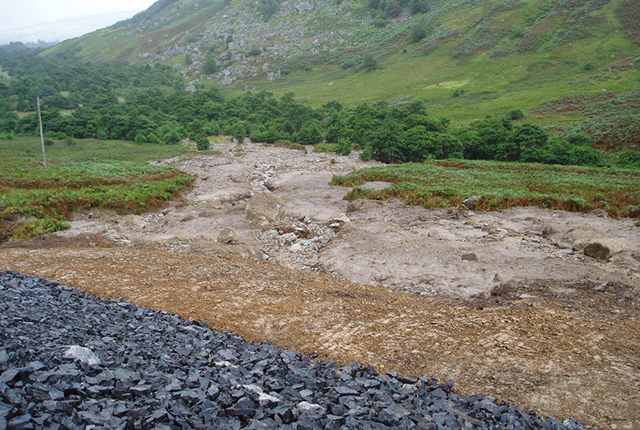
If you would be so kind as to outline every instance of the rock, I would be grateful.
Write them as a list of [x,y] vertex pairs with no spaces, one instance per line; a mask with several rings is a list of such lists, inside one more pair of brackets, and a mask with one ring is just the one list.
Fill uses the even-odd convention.
[[478,201],[482,199],[482,196],[473,196],[466,199],[462,202],[462,205],[466,207],[468,209],[472,209],[477,205]]
[[234,244],[238,242],[237,236],[237,232],[234,229],[230,228],[224,228],[218,236],[216,241],[221,243],[228,244]]
[[68,348],[65,352],[63,357],[69,359],[77,359],[86,364],[91,366],[100,365],[101,361],[93,351],[88,348],[82,347],[77,345],[73,345]]
[[632,249],[635,246],[630,241],[620,238],[603,238],[601,239],[594,239],[588,242],[584,248],[584,254],[591,257],[602,260],[607,260],[618,253]]
[[360,188],[365,188],[374,189],[379,191],[388,188],[392,187],[394,184],[390,182],[376,181],[370,181],[372,182],[367,182],[361,185]]
[[284,201],[268,192],[262,192],[254,195],[245,205],[245,210],[250,221],[256,223],[263,229],[276,222],[282,221],[285,217]]
[[597,217],[607,219],[609,218],[609,215],[605,210],[601,209],[596,209],[592,211],[591,210],[591,214]]
[[355,200],[349,203],[347,207],[347,213],[359,211],[365,211],[371,209],[377,209],[388,206],[388,201],[374,200],[370,200],[358,199],[360,200]]
[[[453,393],[453,383],[439,384],[435,379],[400,376],[396,370],[379,376],[372,367],[354,363],[338,368],[335,363],[316,360],[313,352],[304,355],[272,345],[246,341],[234,333],[210,331],[202,322],[184,320],[176,315],[135,306],[122,301],[109,301],[83,294],[72,288],[9,272],[0,272],[0,304],[0,332],[8,338],[0,351],[5,358],[0,372],[0,429],[152,428],[162,430],[175,428],[268,429],[321,429],[360,428],[374,429],[455,428],[474,426],[480,428],[515,428],[565,430],[582,430],[584,426],[572,419],[550,421],[518,407],[495,403],[495,398],[462,396]],[[62,362],[51,351],[70,339],[83,339],[92,349],[79,346],[70,347],[70,358],[79,359],[98,353],[102,360],[101,368],[91,368],[85,363]]]
[[582,251],[588,243],[595,239],[604,239],[609,237],[599,230],[595,229],[591,227],[579,227],[570,230],[563,236],[562,241],[567,243],[571,245],[574,251]]
[[326,417],[326,410],[322,406],[317,404],[312,404],[305,401],[299,403],[296,407],[299,413],[299,420],[318,420]]
[[333,215],[328,221],[329,224],[337,223],[342,224],[351,222],[351,221],[345,213],[338,213],[340,214]]

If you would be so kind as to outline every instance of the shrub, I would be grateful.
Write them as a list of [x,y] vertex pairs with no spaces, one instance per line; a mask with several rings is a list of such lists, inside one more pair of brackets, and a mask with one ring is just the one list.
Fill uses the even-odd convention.
[[208,53],[205,59],[205,61],[203,67],[203,72],[207,75],[212,75],[218,72],[219,71],[219,67],[215,59],[215,57],[212,53]]
[[382,28],[386,26],[387,25],[387,21],[383,18],[381,17],[377,17],[372,21],[372,25],[377,28]]
[[409,4],[409,5],[411,9],[411,14],[415,15],[416,14],[425,13],[429,12],[430,8],[429,4],[428,4],[427,0],[411,0]]
[[257,47],[254,47],[250,49],[247,54],[250,56],[256,56],[262,54],[262,50],[261,49]]
[[418,42],[423,39],[427,36],[427,28],[426,21],[423,17],[416,21],[411,30],[410,37],[410,42],[414,43]]
[[374,56],[373,54],[369,53],[365,53],[362,57],[361,67],[365,70],[370,71],[374,70],[379,67],[378,66],[378,61]]
[[570,143],[574,145],[584,146],[589,145],[593,142],[593,140],[589,134],[582,132],[577,132],[566,136],[566,140]]
[[203,136],[201,136],[196,139],[196,142],[197,150],[200,151],[208,150],[210,147],[210,143],[208,138]]
[[313,152],[316,153],[322,153],[335,152],[335,144],[319,143],[314,145]]
[[519,120],[525,117],[525,116],[522,110],[518,109],[516,109],[509,111],[506,115],[506,117],[513,121],[515,120]]
[[344,156],[350,155],[353,149],[353,147],[351,141],[347,139],[343,138],[338,140],[338,142],[335,147],[335,152],[340,155],[346,155]]
[[622,153],[617,157],[616,163],[619,167],[640,169],[640,151],[629,150]]

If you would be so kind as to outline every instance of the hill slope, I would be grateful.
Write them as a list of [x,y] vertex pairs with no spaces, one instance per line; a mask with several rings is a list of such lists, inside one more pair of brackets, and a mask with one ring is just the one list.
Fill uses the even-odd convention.
[[[250,88],[269,90],[279,95],[293,90],[297,97],[317,106],[334,98],[349,104],[379,100],[401,103],[415,97],[428,100],[432,112],[461,122],[518,107],[528,112],[543,102],[578,95],[594,96],[603,90],[619,95],[640,88],[640,6],[633,0],[550,1],[546,0],[511,1],[485,0],[381,0],[297,0],[293,1],[263,0],[254,3],[243,0],[160,0],[148,10],[129,20],[56,46],[51,52],[75,51],[84,58],[97,62],[120,60],[152,64],[161,63],[172,65],[195,87],[219,84],[227,95]],[[589,112],[573,112],[569,115],[551,110],[545,113],[544,122],[555,123],[588,118]]]

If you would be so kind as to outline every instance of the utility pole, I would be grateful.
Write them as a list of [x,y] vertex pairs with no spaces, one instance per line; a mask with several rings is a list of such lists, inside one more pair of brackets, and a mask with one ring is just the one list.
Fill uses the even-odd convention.
[[40,103],[39,94],[37,94],[37,107],[39,123],[41,142],[43,157],[44,168],[47,168],[47,162],[45,148],[44,140],[43,129],[41,114]]

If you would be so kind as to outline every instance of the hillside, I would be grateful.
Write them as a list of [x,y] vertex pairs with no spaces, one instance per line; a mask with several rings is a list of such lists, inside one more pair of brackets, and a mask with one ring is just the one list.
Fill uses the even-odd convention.
[[[640,76],[640,8],[634,0],[551,1],[543,0],[517,1],[478,0],[432,1],[394,1],[312,0],[292,1],[262,0],[258,3],[235,0],[161,0],[134,18],[56,46],[51,52],[76,51],[84,58],[97,62],[121,60],[149,64],[168,64],[180,70],[190,84],[196,87],[219,84],[226,95],[252,88],[271,91],[278,95],[293,91],[301,99],[317,106],[334,98],[349,104],[380,100],[398,103],[417,97],[428,101],[433,112],[461,122],[515,108],[528,111],[543,102],[581,94],[593,96],[604,89],[619,95],[638,88]],[[587,118],[586,112],[573,112],[569,115],[547,114],[544,122],[554,123]],[[373,63],[361,64],[366,54]]]

